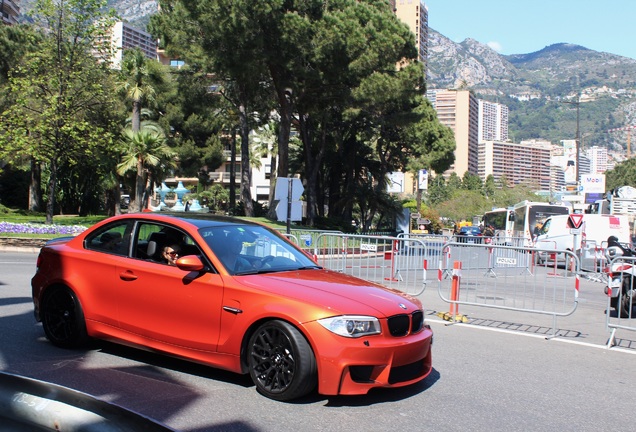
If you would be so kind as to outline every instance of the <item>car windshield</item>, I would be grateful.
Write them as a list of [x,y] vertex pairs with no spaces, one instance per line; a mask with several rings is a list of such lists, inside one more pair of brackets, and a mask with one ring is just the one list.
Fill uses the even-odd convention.
[[230,274],[240,275],[275,272],[305,269],[321,268],[305,254],[294,247],[288,242],[264,227],[258,226],[246,225],[244,226],[224,226],[201,228],[199,232]]

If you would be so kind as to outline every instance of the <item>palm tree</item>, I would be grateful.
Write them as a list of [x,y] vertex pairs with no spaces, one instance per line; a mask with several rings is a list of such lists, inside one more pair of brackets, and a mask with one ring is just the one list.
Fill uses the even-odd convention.
[[153,69],[149,67],[149,61],[140,49],[136,48],[125,52],[121,67],[121,86],[125,91],[127,96],[132,102],[132,131],[139,131],[141,123],[141,115],[142,103],[145,101],[154,101],[155,89],[153,83],[161,80],[160,75],[153,73]]
[[130,171],[136,171],[135,191],[136,201],[130,206],[140,212],[143,208],[143,197],[145,186],[154,182],[153,174],[161,172],[166,167],[174,167],[175,163],[174,158],[176,154],[166,143],[166,136],[156,123],[148,122],[141,122],[139,131],[127,128],[122,131],[122,141],[124,145],[123,155],[121,161],[117,166],[117,174],[122,175]]

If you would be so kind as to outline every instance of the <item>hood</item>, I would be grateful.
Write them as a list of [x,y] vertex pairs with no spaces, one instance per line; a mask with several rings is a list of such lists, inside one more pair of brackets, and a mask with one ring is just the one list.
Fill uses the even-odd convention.
[[387,287],[337,272],[321,269],[323,270],[305,270],[235,277],[235,280],[241,284],[252,289],[263,291],[323,307],[329,310],[331,314],[349,314],[372,315],[378,317],[386,317],[405,313],[409,313],[422,308],[419,300],[404,293]]

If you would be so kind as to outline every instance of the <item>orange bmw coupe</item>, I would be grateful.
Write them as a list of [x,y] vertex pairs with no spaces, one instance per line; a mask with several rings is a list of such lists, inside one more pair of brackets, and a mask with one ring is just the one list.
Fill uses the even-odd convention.
[[316,390],[323,395],[359,395],[377,387],[401,387],[421,381],[432,371],[432,331],[426,323],[420,301],[399,291],[319,267],[310,257],[279,233],[262,225],[235,218],[199,217],[189,213],[177,216],[155,213],[139,213],[117,216],[100,222],[76,237],[50,241],[40,252],[32,285],[35,316],[50,341],[59,347],[80,347],[92,338],[105,339],[171,355],[242,374],[249,373],[258,391],[270,398],[283,401],[298,398]]

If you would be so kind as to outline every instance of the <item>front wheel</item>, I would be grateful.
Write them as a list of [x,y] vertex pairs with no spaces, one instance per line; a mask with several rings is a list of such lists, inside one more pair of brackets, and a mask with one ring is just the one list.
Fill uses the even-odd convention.
[[286,322],[276,320],[265,323],[258,328],[250,338],[248,349],[248,362],[250,375],[259,392],[272,399],[282,401],[291,400],[306,395],[315,388],[317,380],[317,372],[314,354],[309,344],[302,334],[294,327]]
[[617,311],[620,317],[630,317],[633,305],[635,299],[634,292],[635,287],[633,286],[634,280],[630,277],[624,276],[622,283],[622,288],[620,296],[620,302],[617,301]]
[[78,299],[73,291],[64,286],[57,286],[49,289],[45,294],[42,300],[41,309],[42,322],[43,328],[47,337],[54,345],[65,348],[75,348],[84,345],[88,340],[83,311]]

